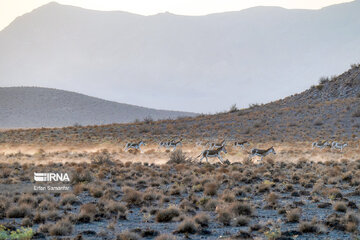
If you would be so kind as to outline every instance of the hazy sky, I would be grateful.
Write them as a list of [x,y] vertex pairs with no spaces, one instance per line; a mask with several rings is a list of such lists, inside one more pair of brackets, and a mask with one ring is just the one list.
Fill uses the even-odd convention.
[[[119,10],[146,15],[150,15],[166,11],[177,14],[186,15],[201,15],[218,12],[235,11],[255,6],[281,6],[287,8],[298,8],[315,9],[334,4],[346,2],[350,2],[352,0],[57,0],[58,3],[82,7],[90,9],[105,10]],[[52,1],[46,0],[0,0],[0,31],[9,24],[17,17],[38,7]]]

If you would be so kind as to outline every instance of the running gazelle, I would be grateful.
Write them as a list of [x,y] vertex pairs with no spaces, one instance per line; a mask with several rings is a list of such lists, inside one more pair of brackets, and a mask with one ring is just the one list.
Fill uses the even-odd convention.
[[244,141],[240,142],[236,141],[235,143],[234,141],[234,146],[236,147],[240,147],[244,149],[245,149],[245,146],[249,146],[251,144],[247,141]]
[[343,143],[335,142],[336,141],[332,142],[331,147],[336,149],[340,149],[341,151],[347,146],[349,145],[347,143]]
[[209,163],[208,160],[209,157],[217,157],[223,165],[223,160],[220,154],[222,152],[224,152],[226,154],[227,152],[224,145],[216,149],[206,150],[205,150],[198,156],[195,158],[199,158],[201,155],[200,164],[203,158],[206,158],[207,163]]
[[223,146],[225,146],[225,144],[226,140],[221,141],[223,142],[217,143],[209,143],[209,147],[210,149],[219,148]]
[[171,141],[166,144],[166,148],[168,149],[170,148],[174,148],[173,151],[175,151],[178,145],[179,147],[179,145],[182,146],[182,139],[179,139],[181,140],[174,142],[176,141]]
[[318,148],[322,149],[326,147],[331,147],[331,142],[327,141],[319,141],[317,142],[313,142],[312,144],[312,148],[318,147]]
[[257,149],[255,148],[251,150],[251,152],[249,156],[249,159],[252,159],[252,157],[257,156],[261,157],[261,161],[262,161],[264,157],[271,153],[273,153],[275,155],[276,153],[273,147],[271,147],[265,150],[259,149]]
[[142,153],[141,146],[142,145],[146,146],[144,145],[146,144],[142,141],[137,142],[139,143],[132,143],[130,142],[126,144],[125,151],[127,151],[129,149],[136,149],[141,151]]

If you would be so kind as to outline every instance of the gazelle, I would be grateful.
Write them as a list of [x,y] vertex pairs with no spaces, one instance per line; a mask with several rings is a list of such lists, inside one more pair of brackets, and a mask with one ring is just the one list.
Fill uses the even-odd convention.
[[271,147],[265,150],[257,149],[256,148],[251,150],[251,152],[249,158],[250,159],[255,156],[257,156],[261,157],[261,161],[262,161],[264,157],[271,153],[273,153],[275,155],[276,153],[273,147]]
[[225,146],[225,142],[227,141],[223,140],[222,142],[218,143],[209,143],[209,147],[210,149],[219,148],[223,146]]
[[223,160],[220,154],[222,152],[224,152],[226,154],[227,152],[224,145],[216,149],[212,150],[205,150],[198,156],[195,158],[199,158],[201,155],[200,164],[203,158],[206,158],[207,164],[208,162],[208,157],[217,157],[223,165]]
[[326,147],[331,147],[331,143],[327,141],[319,141],[317,142],[313,142],[312,144],[312,148],[318,147],[318,148],[322,149]]
[[141,146],[142,145],[146,146],[144,145],[146,144],[142,141],[137,142],[139,143],[127,143],[125,149],[125,151],[131,148],[133,149],[137,149],[141,151],[142,153]]
[[332,146],[331,147],[336,149],[340,149],[341,151],[347,146],[349,145],[347,143],[343,143],[343,144],[333,141],[335,142],[332,142]]
[[244,149],[245,149],[245,146],[249,146],[250,145],[248,141],[237,142],[237,140],[234,144],[235,147],[240,147]]
[[160,144],[159,145],[158,148],[165,147],[166,149],[168,142],[166,141],[162,141],[158,143]]
[[182,141],[181,143],[182,139],[178,140],[180,141],[174,142],[176,141],[171,141],[167,143],[166,147],[167,149],[170,148],[174,148],[173,151],[175,151],[177,146],[180,145],[182,146]]

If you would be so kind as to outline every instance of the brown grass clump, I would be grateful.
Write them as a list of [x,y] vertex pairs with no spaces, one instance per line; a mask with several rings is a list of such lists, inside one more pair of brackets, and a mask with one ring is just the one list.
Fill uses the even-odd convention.
[[93,196],[95,198],[99,198],[103,196],[103,189],[100,189],[102,188],[95,186],[91,186],[93,187],[90,187],[89,191],[92,197]]
[[94,178],[91,173],[90,171],[79,168],[80,169],[76,169],[76,170],[71,176],[71,182],[74,183],[87,183],[92,182]]
[[180,212],[178,208],[174,207],[168,207],[170,208],[160,210],[157,212],[155,220],[158,222],[170,222],[174,217],[178,217],[180,214]]
[[207,182],[204,186],[204,194],[210,196],[215,196],[217,193],[218,185],[216,183],[210,182],[208,184]]
[[49,230],[50,235],[55,236],[64,236],[71,235],[71,234],[73,231],[73,225],[70,221],[69,219],[63,219],[50,226],[48,232]]
[[195,220],[189,219],[185,219],[179,224],[175,232],[176,233],[193,234],[195,234],[196,233],[198,229],[194,221]]
[[88,223],[94,220],[94,217],[98,210],[97,209],[96,205],[91,203],[89,203],[82,205],[80,208],[80,212],[78,217],[78,221],[84,223]]
[[224,190],[224,191],[221,197],[221,199],[225,202],[226,202],[230,203],[235,201],[236,199],[235,194],[231,191],[228,189]]
[[217,220],[225,226],[230,226],[231,224],[232,217],[232,213],[228,210],[230,209],[221,209],[217,210]]
[[129,188],[125,188],[124,191],[124,195],[122,199],[124,201],[128,204],[131,205],[141,205],[141,204],[143,200],[143,193],[135,190],[136,189]]
[[268,203],[268,204],[272,205],[276,205],[279,197],[276,193],[272,192],[268,194],[266,198],[266,200]]
[[301,215],[301,210],[297,208],[296,209],[292,209],[288,211],[287,210],[286,217],[288,222],[293,222],[291,223],[299,222]]
[[62,197],[60,201],[60,204],[63,206],[68,204],[72,205],[80,203],[78,199],[74,194],[70,193],[65,193]]
[[31,210],[31,206],[30,206],[26,204],[24,204],[17,206],[13,206],[9,208],[6,212],[6,216],[9,218],[23,218],[30,215],[31,213],[30,208]]
[[236,218],[235,221],[235,225],[238,226],[247,226],[249,224],[250,220],[248,217],[244,216],[240,216]]
[[39,204],[38,208],[39,210],[46,211],[55,209],[56,205],[56,204],[47,200],[44,200]]
[[187,157],[186,156],[181,149],[178,149],[170,153],[170,160],[166,163],[169,164],[178,164],[183,163],[185,162]]
[[334,205],[334,210],[340,212],[345,212],[347,211],[347,207],[345,202],[336,202]]
[[33,222],[32,221],[29,217],[25,217],[25,219],[24,217],[21,223],[21,226],[28,227],[29,227],[33,226]]
[[204,209],[207,211],[214,211],[216,208],[218,204],[218,201],[214,199],[212,199],[208,200],[205,204]]
[[348,212],[345,216],[344,221],[345,219],[346,226],[345,224],[346,231],[350,232],[354,232],[357,231],[359,224],[360,220],[357,214],[352,212]]
[[210,219],[210,218],[207,214],[203,213],[201,213],[197,214],[194,218],[195,223],[196,223],[202,227],[207,227],[209,223]]
[[133,232],[126,231],[124,232],[123,232],[118,235],[117,235],[116,239],[119,240],[138,240],[142,238],[137,234]]
[[110,213],[110,214],[114,214],[118,216],[119,218],[126,219],[126,214],[127,210],[126,206],[118,202],[111,200],[107,202],[105,207],[106,211]]
[[299,231],[303,233],[315,233],[319,231],[319,227],[317,223],[316,224],[316,219],[314,219],[310,222],[311,221],[305,221],[300,223],[299,226]]
[[236,203],[232,203],[229,207],[230,212],[234,214],[236,216],[242,215],[249,216],[253,213],[253,210],[250,204],[241,202],[234,202]]

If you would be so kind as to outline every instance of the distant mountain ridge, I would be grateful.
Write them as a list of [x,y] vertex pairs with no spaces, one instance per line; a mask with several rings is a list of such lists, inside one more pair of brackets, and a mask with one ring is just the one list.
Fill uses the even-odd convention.
[[174,119],[178,117],[193,116],[197,114],[182,112],[151,109],[132,105],[108,101],[72,92],[54,89],[34,87],[11,87],[7,88],[0,88],[0,128],[23,128],[46,127],[59,127],[76,125],[92,125],[133,122],[136,120],[142,120],[146,118],[155,120],[160,119]]
[[241,107],[246,107],[251,103],[263,103],[279,99],[304,90],[318,81],[321,76],[329,76],[340,73],[352,63],[360,62],[360,0],[336,5],[317,10],[292,10],[276,7],[256,7],[236,12],[231,12],[192,17],[166,13],[149,16],[143,16],[119,11],[103,12],[52,3],[43,6],[18,18],[0,33],[0,72],[1,86],[40,86],[75,91],[98,97],[145,106],[167,109],[189,110],[196,112],[215,112],[220,111],[234,103]]

